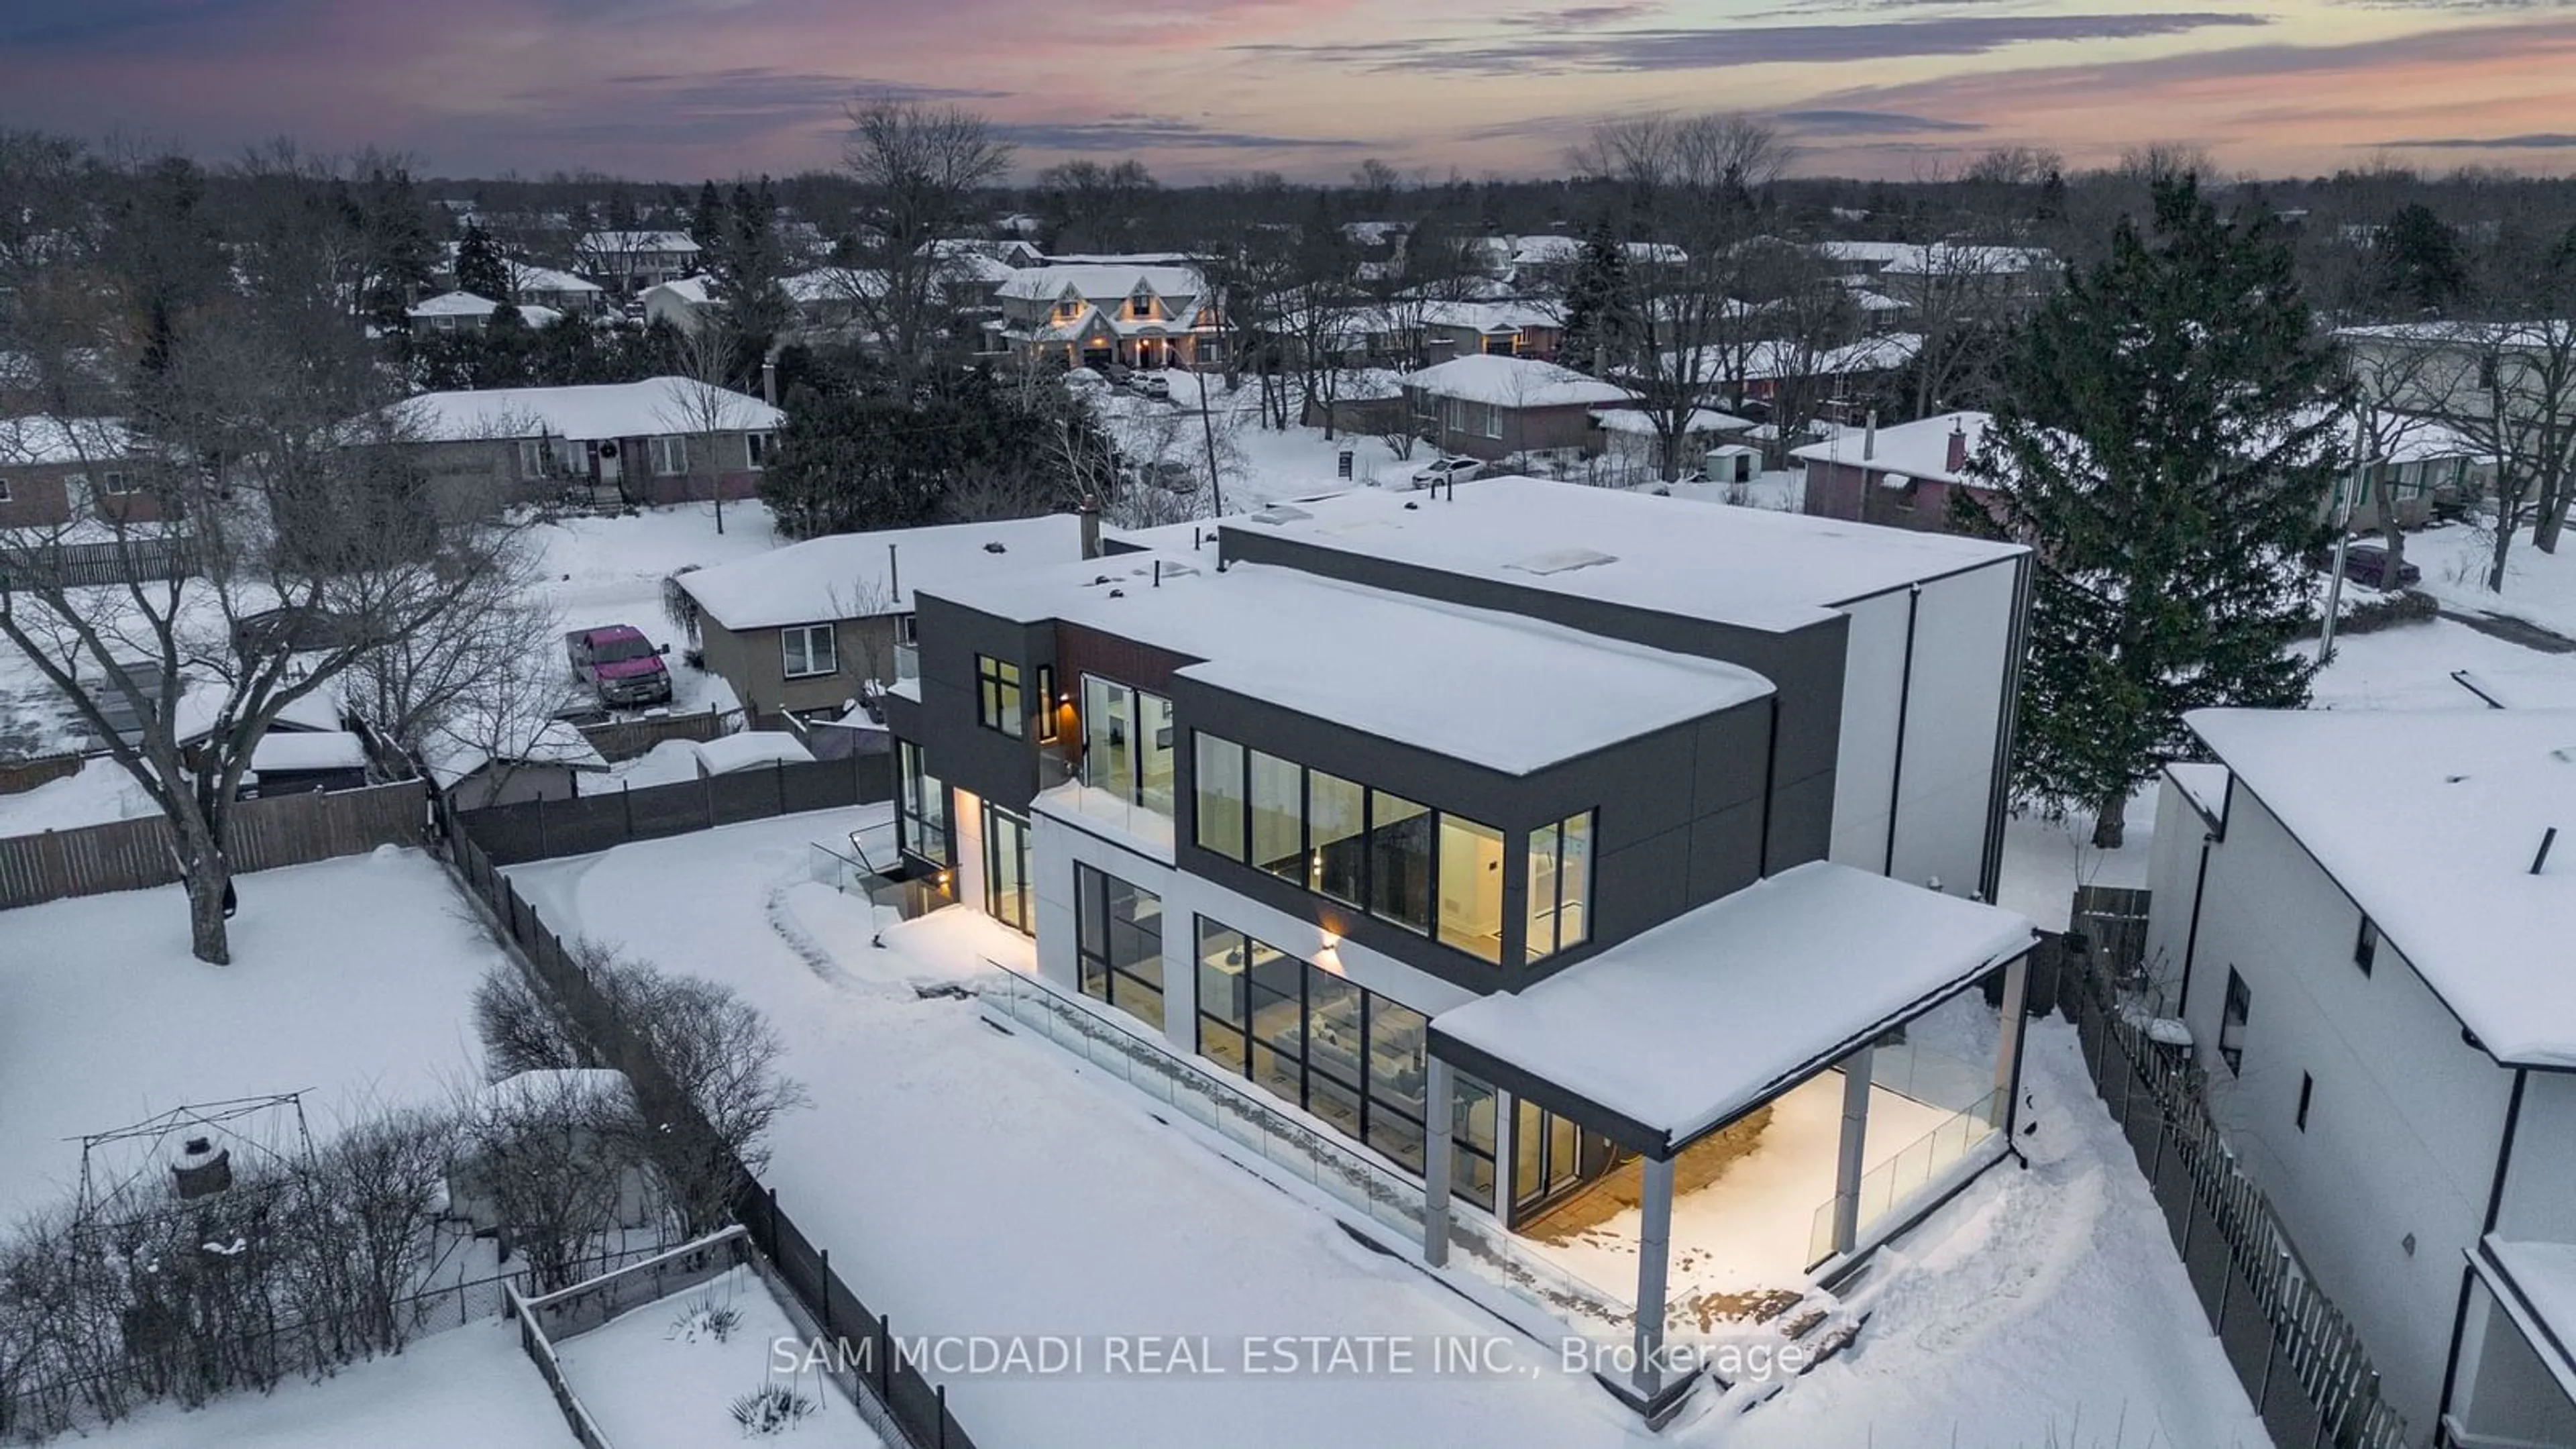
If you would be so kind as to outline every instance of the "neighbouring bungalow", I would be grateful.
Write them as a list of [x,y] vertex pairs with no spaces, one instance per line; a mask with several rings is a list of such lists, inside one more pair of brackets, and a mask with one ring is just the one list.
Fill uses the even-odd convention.
[[874,688],[910,675],[915,590],[1045,564],[1072,561],[1097,551],[1096,515],[1060,514],[1028,519],[889,530],[819,537],[733,563],[680,573],[675,580],[697,608],[695,630],[705,669],[724,678],[753,717],[818,714],[836,718]]
[[554,498],[568,487],[586,487],[626,501],[653,503],[754,496],[783,412],[754,397],[679,377],[662,377],[631,383],[424,393],[396,406],[406,429],[428,449],[432,472],[462,484],[494,487],[505,500]]
[[1401,381],[1426,438],[1443,451],[1489,460],[1525,453],[1578,452],[1593,444],[1593,413],[1600,408],[1632,405],[1634,397],[1623,388],[1545,361],[1482,354],[1461,357],[1404,375]]
[[575,260],[585,273],[621,295],[632,295],[656,285],[689,275],[697,269],[701,249],[685,232],[666,230],[644,231],[596,231],[583,235],[575,246]]
[[[1639,469],[1657,469],[1662,461],[1658,415],[1630,406],[1598,408],[1591,415],[1604,454]],[[1757,425],[1751,420],[1704,407],[1693,411],[1684,424],[1678,471],[1686,472],[1704,467],[1714,452],[1745,439]],[[1711,481],[1728,482],[1749,481],[1749,476],[1735,476],[1749,450],[1731,447],[1727,453],[1729,475]]]
[[643,288],[636,294],[647,321],[667,323],[684,332],[694,333],[719,304],[714,295],[714,279],[703,274],[665,280]]
[[133,441],[122,419],[31,416],[0,418],[0,529],[58,528],[93,519],[123,523],[158,522],[161,517],[161,498],[139,486],[139,474],[127,466],[133,456]]
[[1216,360],[1221,339],[1215,312],[1207,297],[1205,280],[1195,268],[1180,262],[1124,262],[1108,259],[1018,270],[994,294],[1000,311],[996,332],[1000,347],[1031,360],[1059,358],[1069,365],[1099,368],[1114,364],[1140,368],[1191,367]]
[[[489,327],[495,313],[507,304],[466,291],[458,290],[427,298],[405,310],[412,331],[479,331]],[[531,327],[549,326],[562,320],[564,313],[546,306],[523,304],[514,306],[521,321]]]
[[513,260],[508,263],[514,300],[524,309],[531,306],[549,308],[570,315],[585,315],[600,309],[605,293],[599,285],[568,271]]

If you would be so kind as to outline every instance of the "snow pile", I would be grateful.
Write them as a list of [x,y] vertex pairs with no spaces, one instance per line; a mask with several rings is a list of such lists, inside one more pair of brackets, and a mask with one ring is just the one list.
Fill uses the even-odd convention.
[[0,795],[0,836],[26,835],[157,815],[160,811],[128,770],[104,756],[84,759],[78,772],[14,794]]
[[1628,390],[1552,363],[1531,359],[1489,354],[1471,354],[1407,374],[1401,380],[1407,390],[1507,409],[1578,406],[1621,406],[1633,401]]

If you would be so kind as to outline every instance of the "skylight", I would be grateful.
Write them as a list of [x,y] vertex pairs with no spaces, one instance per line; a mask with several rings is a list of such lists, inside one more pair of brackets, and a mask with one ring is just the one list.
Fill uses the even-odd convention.
[[1551,575],[1616,562],[1615,556],[1591,549],[1578,547],[1542,552],[1508,563],[1505,567],[1536,575]]

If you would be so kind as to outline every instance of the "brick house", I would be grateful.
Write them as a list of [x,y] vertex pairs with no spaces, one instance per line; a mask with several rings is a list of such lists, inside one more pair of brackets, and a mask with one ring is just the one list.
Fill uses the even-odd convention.
[[1597,408],[1626,406],[1634,400],[1625,389],[1548,362],[1482,353],[1460,357],[1406,375],[1400,381],[1427,438],[1442,451],[1493,460],[1523,453],[1583,450],[1597,445],[1592,415]]
[[1990,415],[1964,410],[1885,428],[1845,429],[1836,439],[1792,449],[1789,457],[1806,465],[1804,511],[1809,515],[1936,532],[1948,531],[1953,491],[1971,490],[1964,478],[1965,465],[1981,443]]
[[0,529],[57,528],[94,518],[124,522],[158,522],[162,516],[162,499],[143,487],[139,475],[127,466],[133,454],[133,443],[122,420],[37,415],[0,419]]
[[741,499],[755,496],[776,429],[786,420],[782,411],[746,394],[668,376],[634,383],[427,393],[400,404],[403,424],[427,450],[431,471],[461,488],[489,491],[512,502],[556,497],[569,487],[587,487],[638,503],[663,504],[708,498]]

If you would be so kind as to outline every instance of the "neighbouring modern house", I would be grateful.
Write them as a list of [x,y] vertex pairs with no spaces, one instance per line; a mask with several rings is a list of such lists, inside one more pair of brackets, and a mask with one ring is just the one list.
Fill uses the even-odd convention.
[[132,467],[134,441],[122,419],[33,416],[0,417],[0,529],[62,529],[90,521],[125,523],[157,522],[161,519],[162,498],[140,485],[140,473]]
[[[1855,1264],[2005,1154],[2014,1122],[2028,920],[1994,907],[2029,557],[2021,548],[1511,477],[1432,497],[1363,489],[1226,518],[1193,541],[924,585],[916,600],[920,671],[887,695],[904,871],[1034,941],[1014,968],[1220,1097],[1232,1093],[1391,1183],[1418,1184],[1427,1263],[1503,1251],[1553,1268],[1651,1353],[1674,1305],[1711,1305],[1715,1274],[1799,1296]],[[1654,1414],[1692,1382],[1651,1357],[1615,1390]],[[1757,1146],[1778,1171],[1759,1192],[1718,1169]]]
[[1057,514],[1037,518],[822,536],[724,565],[679,573],[674,580],[696,606],[695,632],[704,668],[726,680],[745,709],[757,719],[784,715],[838,717],[873,690],[913,673],[914,611],[919,590],[1080,558],[1085,524],[1096,527],[1096,515]]
[[2340,1309],[2366,1346],[2385,1398],[2425,1440],[2464,1449],[2576,1444],[2576,982],[2564,944],[2576,910],[2576,863],[2556,839],[2576,813],[2576,711],[2475,708],[2452,711],[2198,711],[2185,720],[2215,762],[2168,766],[2154,835],[2144,972],[2169,1016],[2187,1024],[2191,1059],[2237,1166],[2270,1200],[2294,1267]]
[[621,297],[634,295],[649,287],[692,274],[697,270],[701,249],[685,232],[666,230],[626,231],[609,230],[587,233],[577,241],[574,252],[576,267]]
[[757,398],[678,376],[627,383],[424,393],[395,406],[403,429],[427,450],[431,471],[458,486],[487,489],[510,501],[552,498],[575,486],[642,504],[753,497],[783,413]]
[[1594,444],[1593,413],[1634,403],[1628,390],[1547,361],[1489,354],[1458,357],[1405,375],[1399,379],[1425,437],[1442,451],[1490,460],[1528,453],[1578,453]]
[[489,327],[493,316],[503,305],[512,305],[524,324],[533,327],[549,326],[562,320],[564,313],[550,307],[531,303],[507,304],[459,289],[430,297],[405,310],[412,331],[479,331]]
[[1182,262],[1104,260],[1021,269],[993,292],[1000,313],[994,325],[998,346],[1030,360],[1059,358],[1071,366],[1100,368],[1114,364],[1140,368],[1191,367],[1219,359],[1220,329],[1200,271]]
[[523,308],[531,306],[545,307],[569,315],[586,315],[599,309],[604,299],[604,289],[594,282],[570,272],[511,259],[508,263],[514,299]]

